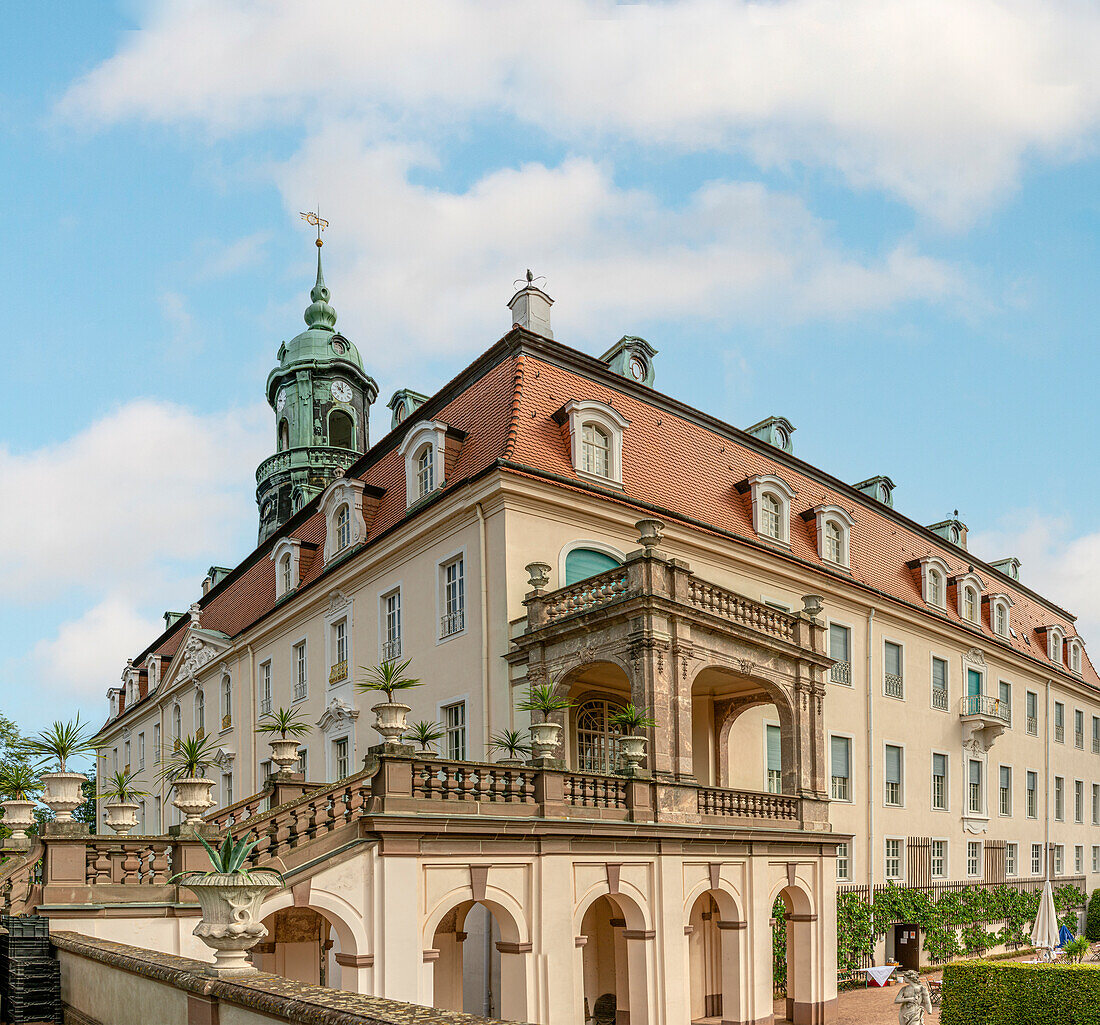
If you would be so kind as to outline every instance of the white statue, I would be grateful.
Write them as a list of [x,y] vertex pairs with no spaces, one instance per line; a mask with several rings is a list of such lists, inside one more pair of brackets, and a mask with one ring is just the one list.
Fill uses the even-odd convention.
[[919,973],[914,971],[901,973],[901,977],[904,982],[895,999],[895,1003],[901,1005],[899,1009],[899,1025],[923,1025],[925,1013],[932,1014],[930,991],[921,981]]

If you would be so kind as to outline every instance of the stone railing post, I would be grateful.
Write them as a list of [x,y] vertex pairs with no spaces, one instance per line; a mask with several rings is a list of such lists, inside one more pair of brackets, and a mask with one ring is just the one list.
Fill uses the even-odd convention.
[[629,778],[626,783],[626,805],[629,812],[631,821],[640,822],[651,822],[655,820],[655,785],[652,781]]
[[565,800],[564,786],[565,776],[564,772],[548,769],[542,769],[534,777],[534,795],[540,817],[549,818],[566,818],[571,809]]
[[85,886],[87,871],[87,837],[73,836],[43,837],[42,841],[45,849],[42,869],[43,903],[72,903],[71,889]]
[[387,800],[410,801],[413,795],[413,763],[411,759],[383,757],[379,758],[378,770],[370,780],[372,798],[378,798],[381,804],[381,810],[385,811]]

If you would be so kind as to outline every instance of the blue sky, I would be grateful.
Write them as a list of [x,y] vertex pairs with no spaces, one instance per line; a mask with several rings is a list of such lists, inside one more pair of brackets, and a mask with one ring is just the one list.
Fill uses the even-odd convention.
[[[742,427],[777,413],[796,424],[796,452],[850,482],[888,472],[900,510],[928,524],[960,510],[980,557],[1021,556],[1025,581],[1078,613],[1087,642],[1100,626],[1095,323],[1098,319],[1100,11],[1066,0],[693,2],[661,4],[466,2],[260,4],[9,3],[0,15],[5,36],[23,41],[0,65],[0,283],[9,317],[6,401],[1,415],[0,708],[32,727],[72,706],[98,719],[125,660],[158,626],[160,613],[192,602],[208,565],[236,563],[255,541],[252,469],[274,444],[262,387],[281,340],[299,331],[315,251],[298,211],[319,206],[327,218],[326,273],[343,331],[357,343],[385,398],[400,386],[430,392],[507,330],[511,282],[529,266],[548,279],[557,339],[597,355],[623,334],[641,334],[660,350],[657,387]],[[387,423],[381,400],[371,424],[377,438]]]

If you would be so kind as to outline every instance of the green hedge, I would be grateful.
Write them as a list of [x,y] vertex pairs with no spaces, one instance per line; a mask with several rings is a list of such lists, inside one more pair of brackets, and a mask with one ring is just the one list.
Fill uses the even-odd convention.
[[966,961],[944,965],[940,1025],[1090,1025],[1100,1025],[1100,965],[1025,964],[1008,962]]

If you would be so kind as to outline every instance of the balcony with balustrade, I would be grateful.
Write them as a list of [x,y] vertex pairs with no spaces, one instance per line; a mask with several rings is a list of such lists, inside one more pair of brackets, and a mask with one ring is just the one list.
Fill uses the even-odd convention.
[[999,699],[990,695],[964,695],[960,700],[959,710],[960,720],[967,732],[967,741],[978,740],[986,751],[1011,723],[1011,707]]

